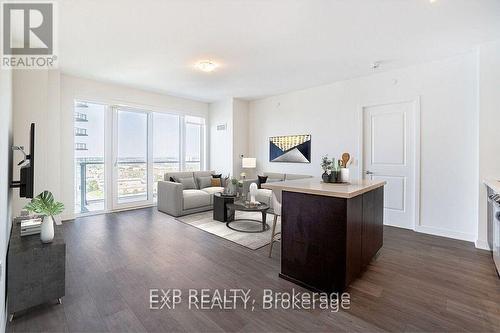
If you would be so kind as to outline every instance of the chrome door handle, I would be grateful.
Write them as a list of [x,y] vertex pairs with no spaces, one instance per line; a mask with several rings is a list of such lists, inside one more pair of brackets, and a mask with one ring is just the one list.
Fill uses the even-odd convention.
[[366,172],[367,175],[373,175],[374,173],[368,170]]

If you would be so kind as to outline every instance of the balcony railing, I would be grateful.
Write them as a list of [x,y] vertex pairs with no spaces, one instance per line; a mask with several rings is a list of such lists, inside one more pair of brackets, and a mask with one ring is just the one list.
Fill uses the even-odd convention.
[[87,129],[83,128],[79,128],[75,127],[75,136],[88,136],[87,131]]
[[74,120],[77,122],[88,122],[87,115],[83,113],[77,112],[75,112],[74,115]]
[[75,150],[81,151],[84,150],[82,151],[88,150],[86,144],[84,143],[75,143]]
[[[85,213],[91,211],[99,211],[105,209],[104,202],[105,195],[104,190],[104,163],[102,158],[82,158],[76,160],[77,181],[79,184],[75,209],[77,213]],[[147,164],[144,160],[124,159],[117,163],[119,168],[123,169],[118,181],[118,198],[120,203],[148,200],[147,171]],[[164,174],[168,172],[179,171],[180,165],[179,161],[156,159],[153,163],[153,176],[154,186],[159,180],[163,180]],[[199,164],[199,162],[191,161],[186,163],[186,169],[195,169],[193,163]],[[153,189],[153,198],[156,198],[156,185]]]

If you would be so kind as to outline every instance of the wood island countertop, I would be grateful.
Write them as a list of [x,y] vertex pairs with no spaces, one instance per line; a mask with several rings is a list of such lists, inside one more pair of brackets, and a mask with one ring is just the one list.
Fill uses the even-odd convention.
[[323,183],[320,177],[316,178],[310,178],[260,184],[263,189],[277,190],[281,190],[285,191],[310,194],[342,198],[352,198],[377,188],[385,185],[386,181],[362,180],[354,180],[348,184],[334,183]]

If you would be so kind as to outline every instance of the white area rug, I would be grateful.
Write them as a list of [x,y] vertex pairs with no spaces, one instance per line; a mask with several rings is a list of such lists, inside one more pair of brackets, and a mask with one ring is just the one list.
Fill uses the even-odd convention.
[[[272,226],[274,215],[268,213],[266,222],[269,226],[269,230],[259,233],[245,233],[236,231],[228,228],[224,222],[213,220],[213,212],[211,211],[197,213],[177,218],[178,221],[185,223],[197,228],[233,242],[253,250],[256,250],[270,243],[271,238]],[[261,230],[263,224],[249,221],[236,221],[231,223],[231,227],[243,230]],[[252,219],[261,220],[262,216],[262,213],[236,211],[236,219]],[[276,230],[277,232],[281,230],[280,221],[280,217],[278,219]]]

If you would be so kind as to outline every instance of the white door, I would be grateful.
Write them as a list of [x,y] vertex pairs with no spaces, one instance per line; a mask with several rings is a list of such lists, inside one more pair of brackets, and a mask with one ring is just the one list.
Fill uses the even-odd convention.
[[363,174],[365,179],[382,180],[387,182],[384,192],[384,224],[411,229],[415,228],[415,156],[416,104],[416,101],[363,107]]

